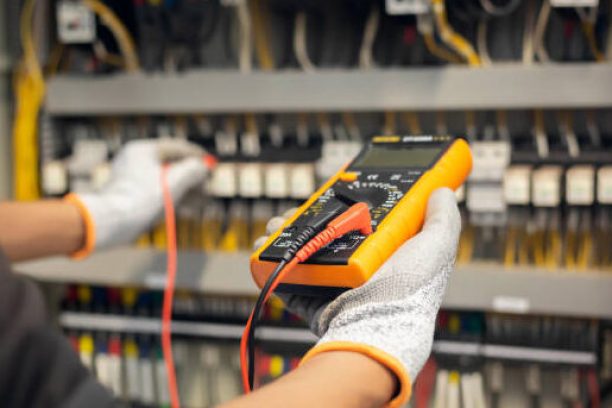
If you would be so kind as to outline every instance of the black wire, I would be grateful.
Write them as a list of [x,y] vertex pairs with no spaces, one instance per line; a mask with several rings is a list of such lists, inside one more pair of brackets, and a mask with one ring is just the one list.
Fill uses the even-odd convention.
[[253,316],[251,322],[251,326],[248,333],[247,345],[248,353],[248,375],[249,389],[253,390],[255,367],[255,350],[254,345],[255,339],[254,334],[261,310],[265,303],[265,300],[274,282],[288,263],[288,260],[283,259],[277,266],[266,282],[260,293],[253,311]]

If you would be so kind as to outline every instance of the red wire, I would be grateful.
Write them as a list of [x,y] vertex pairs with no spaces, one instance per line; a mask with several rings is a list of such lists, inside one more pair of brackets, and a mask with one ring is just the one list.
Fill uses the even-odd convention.
[[588,369],[586,374],[587,378],[587,385],[590,396],[591,408],[600,408],[600,394],[598,381],[596,373],[594,369]]
[[171,403],[172,408],[180,408],[180,403],[177,382],[172,350],[171,329],[172,309],[177,267],[177,250],[175,212],[172,198],[167,179],[168,165],[163,165],[161,175],[161,181],[163,196],[166,235],[167,239],[167,280],[164,291],[162,311],[162,317],[161,338],[163,355],[167,373],[168,386]]

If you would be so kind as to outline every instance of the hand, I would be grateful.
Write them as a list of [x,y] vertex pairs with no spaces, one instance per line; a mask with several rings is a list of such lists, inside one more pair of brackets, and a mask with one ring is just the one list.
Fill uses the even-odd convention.
[[163,161],[174,160],[167,172],[167,182],[175,205],[190,188],[203,184],[208,169],[203,159],[204,151],[197,146],[180,139],[158,139],[156,140],[141,140],[129,142],[119,153],[112,164],[112,172],[110,181],[99,193],[69,194],[66,198],[80,207],[84,216],[87,231],[85,240],[87,252],[95,248],[104,248],[132,242],[142,233],[153,226],[162,213],[163,200],[161,182]]
[[[348,291],[333,300],[294,296],[283,296],[290,309],[307,319],[314,332],[321,337],[316,346],[308,352],[303,362],[325,351],[353,351],[368,355],[396,374],[402,386],[391,406],[400,405],[409,398],[411,383],[416,377],[431,352],[436,316],[442,301],[449,274],[453,269],[461,225],[460,217],[453,192],[447,189],[439,189],[430,196],[424,225],[421,232],[405,243],[386,261],[367,283],[360,287]],[[268,225],[269,230],[282,224],[279,219],[272,219]]]

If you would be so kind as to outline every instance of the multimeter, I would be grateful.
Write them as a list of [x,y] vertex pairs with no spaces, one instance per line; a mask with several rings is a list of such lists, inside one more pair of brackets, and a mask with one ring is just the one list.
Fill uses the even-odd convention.
[[322,290],[338,292],[364,284],[402,243],[417,233],[422,227],[429,195],[435,190],[442,187],[456,189],[463,183],[471,171],[472,157],[468,144],[464,139],[447,136],[422,135],[418,136],[377,136],[372,138],[353,161],[331,178],[303,204],[293,216],[251,256],[251,272],[256,283],[261,288],[280,261],[283,254],[306,225],[316,217],[320,217],[336,208],[339,201],[347,205],[362,202],[366,203],[370,210],[373,233],[367,236],[354,231],[332,242],[318,251],[305,262],[298,265],[283,280],[277,291],[305,294],[320,294]]

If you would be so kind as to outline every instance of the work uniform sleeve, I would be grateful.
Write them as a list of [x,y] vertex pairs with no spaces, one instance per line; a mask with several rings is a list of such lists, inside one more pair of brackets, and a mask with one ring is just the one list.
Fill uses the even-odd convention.
[[0,399],[3,407],[108,407],[117,405],[109,391],[97,382],[91,373],[83,366],[67,340],[48,321],[44,302],[41,292],[33,282],[12,273],[8,260],[0,249]]

